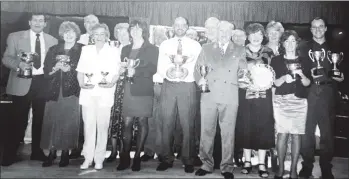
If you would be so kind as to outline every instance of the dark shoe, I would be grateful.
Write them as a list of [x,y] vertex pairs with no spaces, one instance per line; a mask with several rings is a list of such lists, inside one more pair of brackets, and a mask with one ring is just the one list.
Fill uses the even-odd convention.
[[299,174],[299,178],[303,178],[306,179],[310,178],[312,174],[312,170],[308,168],[303,166],[304,167],[300,170]]
[[24,160],[24,159],[18,156],[15,156],[14,159],[10,159],[7,155],[7,157],[4,156],[2,162],[1,161],[1,166],[7,166],[5,167],[10,166],[13,164]]
[[145,155],[141,156],[141,161],[146,162],[150,160],[154,159],[154,155],[150,155],[144,154]]
[[42,167],[48,167],[53,165],[54,158],[55,154],[55,152],[53,153],[50,152],[49,155],[46,160],[42,163]]
[[[244,174],[249,174],[250,173],[252,169],[252,165],[250,161],[246,161],[245,160],[244,165],[242,168],[241,173]],[[246,167],[246,164],[249,163],[249,167]]]
[[195,172],[195,175],[198,176],[205,176],[206,174],[210,174],[213,172],[210,172],[200,168],[200,169]]
[[[261,178],[268,178],[269,176],[269,172],[268,172],[266,167],[265,166],[265,164],[258,164],[258,173]],[[267,170],[260,170],[259,166],[264,166],[266,169]]]
[[242,158],[239,157],[235,157],[234,160],[236,167],[243,167],[244,163],[243,164]]
[[234,179],[234,177],[233,173],[227,172],[221,174],[224,176],[224,179]]
[[[36,152],[31,154],[30,159],[31,160],[42,161],[46,161],[47,159],[47,158],[43,152],[41,150],[40,152]],[[53,160],[53,156],[52,154],[52,158]]]
[[139,157],[137,157],[133,159],[133,163],[131,169],[132,167],[132,171],[140,171],[141,167],[141,158]]
[[173,164],[170,164],[165,162],[161,162],[158,166],[156,170],[159,171],[165,171],[169,168],[172,168],[173,166]]
[[59,167],[65,167],[69,165],[69,152],[68,151],[66,152],[62,152],[61,159],[59,163]]
[[320,179],[334,179],[334,175],[332,173],[330,174],[322,174],[322,177],[321,175]]
[[176,160],[177,158],[178,160],[181,159],[181,151],[179,151],[176,156]]
[[71,152],[71,154],[69,156],[70,159],[76,159],[83,158],[83,156],[81,154],[81,150],[79,149],[73,149]]
[[185,165],[184,170],[186,173],[193,173],[194,171],[194,165]]
[[194,163],[193,161],[194,166],[201,166],[203,164],[201,160],[198,156],[195,156],[194,159]]
[[110,163],[111,162],[115,161],[117,156],[117,153],[113,154],[113,152],[106,160],[106,162]]
[[275,175],[274,178],[275,179],[284,179],[282,178],[284,177],[280,176]]
[[124,154],[120,154],[120,162],[117,168],[117,170],[124,170],[130,167],[131,159],[129,153],[122,153]]

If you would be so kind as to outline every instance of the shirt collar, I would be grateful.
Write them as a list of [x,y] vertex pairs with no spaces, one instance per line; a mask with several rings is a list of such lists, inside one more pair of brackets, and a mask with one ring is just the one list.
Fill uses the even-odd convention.
[[225,52],[229,44],[229,42],[225,43],[223,46],[221,45],[223,44],[219,44],[220,49],[222,47],[223,47],[223,48]]
[[[30,29],[30,34],[31,36],[36,38],[36,35],[37,33]],[[40,37],[43,37],[43,33],[44,34],[42,30],[39,34],[40,34]]]

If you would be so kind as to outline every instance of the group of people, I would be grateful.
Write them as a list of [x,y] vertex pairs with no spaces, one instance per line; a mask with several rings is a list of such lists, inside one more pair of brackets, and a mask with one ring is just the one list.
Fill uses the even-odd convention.
[[[291,152],[292,160],[290,178],[309,178],[312,174],[314,160],[315,128],[318,124],[321,132],[320,148],[320,165],[323,178],[329,179],[334,178],[332,173],[334,100],[336,92],[336,83],[344,80],[343,74],[339,77],[330,77],[329,72],[332,68],[328,60],[320,61],[323,68],[318,74],[313,73],[317,64],[311,61],[307,51],[329,51],[330,47],[325,38],[326,24],[323,18],[312,19],[310,30],[313,36],[311,41],[301,43],[299,36],[294,30],[285,30],[280,22],[270,21],[265,29],[260,23],[251,23],[245,29],[236,29],[233,23],[212,17],[208,18],[205,23],[207,42],[200,44],[196,34],[189,30],[189,22],[184,17],[177,17],[173,22],[174,37],[164,40],[158,47],[149,43],[149,28],[145,22],[135,20],[128,23],[117,24],[114,29],[114,36],[118,43],[111,43],[109,27],[90,14],[83,19],[87,34],[82,34],[77,24],[69,21],[64,21],[59,28],[60,41],[43,31],[47,20],[44,14],[33,14],[29,21],[30,30],[11,33],[8,38],[6,51],[2,60],[3,64],[11,70],[7,87],[7,93],[13,96],[13,103],[16,108],[13,118],[7,125],[9,138],[6,140],[2,166],[9,166],[17,161],[17,151],[27,125],[29,107],[33,108],[32,147],[31,160],[43,161],[42,167],[52,166],[57,156],[57,150],[62,150],[59,166],[64,167],[69,164],[70,150],[78,150],[83,135],[83,145],[81,153],[85,159],[80,168],[87,169],[94,163],[94,169],[102,169],[104,161],[114,161],[118,155],[117,138],[120,137],[122,145],[119,152],[120,160],[116,170],[124,170],[131,167],[133,171],[140,171],[142,162],[151,159],[157,154],[160,163],[156,170],[164,171],[172,167],[175,158],[173,148],[174,143],[173,138],[180,133],[181,157],[185,172],[193,174],[195,158],[199,157],[203,165],[194,174],[201,177],[214,171],[213,152],[217,121],[220,127],[222,149],[221,172],[225,179],[234,179],[234,151],[243,150],[244,161],[240,173],[249,174],[252,169],[251,158],[252,150],[256,150],[258,155],[258,173],[261,178],[267,178],[269,174],[265,161],[267,150],[276,147],[280,167],[273,178],[283,178],[288,136],[292,138]],[[276,76],[270,88],[259,90],[250,88],[252,82],[241,81],[254,67],[261,64],[270,67]],[[138,129],[135,154],[131,166],[132,128],[137,119]],[[22,62],[18,56],[20,52],[36,52],[33,64]],[[17,72],[32,69],[33,78],[19,78]],[[108,138],[111,138],[112,150],[110,157],[105,159]],[[303,167],[299,174],[296,172],[300,153],[303,158]],[[199,69],[203,66],[209,66],[209,72],[204,79]],[[290,73],[288,63],[298,63],[301,67]],[[211,92],[201,93],[198,86],[208,85]],[[64,62],[57,57],[68,56],[70,61]],[[50,153],[46,157],[42,149],[49,149]],[[129,66],[131,60],[138,65]],[[144,147],[144,156],[140,156]],[[268,42],[264,45],[265,36]]]

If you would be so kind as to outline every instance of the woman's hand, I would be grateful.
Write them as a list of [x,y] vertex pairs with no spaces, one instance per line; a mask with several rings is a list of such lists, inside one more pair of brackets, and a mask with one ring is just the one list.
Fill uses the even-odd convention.
[[295,79],[289,74],[285,75],[284,74],[284,78],[283,76],[285,82],[287,83],[291,83],[295,81]]
[[132,76],[135,74],[135,69],[133,68],[128,68],[127,71],[127,75],[131,77]]
[[79,86],[83,89],[92,89],[96,86],[95,85],[83,83],[84,84],[82,84]]
[[104,88],[112,88],[115,84],[116,83],[112,83],[108,82],[103,84],[98,84],[99,87]]
[[66,65],[62,65],[61,70],[64,72],[69,72],[71,70],[71,66],[67,64]]

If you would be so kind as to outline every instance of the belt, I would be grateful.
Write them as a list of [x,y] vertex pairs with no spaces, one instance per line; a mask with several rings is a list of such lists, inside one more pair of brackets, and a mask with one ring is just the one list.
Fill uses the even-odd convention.
[[162,85],[163,83],[158,82],[154,82],[154,85]]
[[325,85],[332,84],[332,82],[330,81],[315,81],[313,82],[317,85]]

